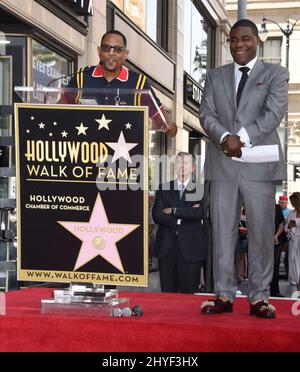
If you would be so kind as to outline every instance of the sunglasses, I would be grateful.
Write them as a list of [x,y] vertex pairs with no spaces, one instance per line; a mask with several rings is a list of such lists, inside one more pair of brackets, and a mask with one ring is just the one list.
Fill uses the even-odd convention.
[[104,52],[110,52],[110,51],[112,48],[114,52],[118,54],[119,54],[123,53],[126,49],[124,47],[120,46],[115,46],[107,44],[102,44],[101,46],[101,50]]

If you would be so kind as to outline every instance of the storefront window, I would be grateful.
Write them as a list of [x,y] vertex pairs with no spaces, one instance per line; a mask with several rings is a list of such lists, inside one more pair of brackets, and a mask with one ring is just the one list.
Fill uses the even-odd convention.
[[13,86],[22,86],[26,85],[27,79],[27,73],[26,75],[27,67],[26,57],[27,49],[27,38],[24,36],[16,36],[6,35],[6,39],[7,43],[5,47],[5,54],[8,56],[12,56],[13,66]]
[[70,73],[69,66],[70,68],[70,63],[67,58],[60,55],[54,51],[34,40],[32,42],[32,85],[37,88],[44,86],[59,87],[67,85],[68,79],[62,77]]
[[[36,88],[45,87],[62,87],[67,85],[70,78],[64,76],[70,74],[71,61],[45,46],[35,40],[32,40],[32,86]],[[33,99],[37,102],[44,102],[44,94],[35,93]],[[49,104],[52,98],[54,104],[57,101],[57,97],[48,97],[48,102]]]
[[[0,83],[0,106],[7,106],[12,105],[12,90],[13,86],[12,81],[12,56],[0,56],[0,78],[1,76]],[[0,112],[0,137],[5,136],[12,136],[12,124],[10,115],[3,115]],[[1,162],[1,148],[0,150],[0,164]]]
[[[14,86],[22,86],[26,85],[26,70],[27,66],[26,61],[26,37],[18,36],[5,35],[1,33],[0,42],[0,105],[9,106],[13,104],[13,101],[18,101],[19,99],[14,92]],[[5,113],[0,113],[0,137],[9,137],[14,135],[14,128],[12,114],[3,112]]]
[[195,5],[192,0],[185,0],[184,3],[184,70],[196,81],[202,86],[204,85],[206,74],[208,58],[208,24]]
[[282,39],[280,38],[269,38],[269,39],[262,43],[261,42],[260,49],[260,59],[261,59],[265,62],[267,62],[277,64],[281,64],[281,49]]
[[113,0],[112,2],[129,18],[143,31],[149,36],[156,42],[159,42],[158,38],[158,29],[161,29],[158,24],[158,13],[161,11],[160,6],[163,0]]

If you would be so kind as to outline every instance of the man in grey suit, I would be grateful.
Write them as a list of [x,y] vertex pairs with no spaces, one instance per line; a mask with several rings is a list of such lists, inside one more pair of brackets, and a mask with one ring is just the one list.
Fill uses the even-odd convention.
[[[285,165],[278,135],[276,130],[288,109],[288,84],[289,72],[281,66],[260,61],[257,57],[257,49],[260,42],[256,25],[246,18],[235,23],[230,32],[230,48],[234,63],[208,71],[204,92],[200,109],[200,121],[210,140],[206,157],[205,170],[206,179],[210,182],[210,199],[213,236],[213,263],[216,299],[202,304],[201,314],[213,314],[227,312],[232,312],[237,288],[235,265],[235,251],[237,244],[238,232],[237,228],[240,216],[241,205],[243,201],[247,214],[248,236],[248,269],[250,314],[264,318],[275,318],[275,308],[268,302],[270,284],[272,279],[274,252],[274,213],[275,183],[285,178]],[[245,148],[251,148],[260,145],[278,145],[279,161],[269,162],[240,162],[233,158],[241,158]]]

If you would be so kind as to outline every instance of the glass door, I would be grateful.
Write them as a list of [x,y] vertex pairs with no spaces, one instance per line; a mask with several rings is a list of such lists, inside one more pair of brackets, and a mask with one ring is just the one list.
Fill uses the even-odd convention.
[[15,158],[13,130],[13,56],[0,56],[0,290],[7,290],[16,288],[16,247],[14,243],[15,229],[15,222],[13,216],[15,216],[16,197],[15,192]]

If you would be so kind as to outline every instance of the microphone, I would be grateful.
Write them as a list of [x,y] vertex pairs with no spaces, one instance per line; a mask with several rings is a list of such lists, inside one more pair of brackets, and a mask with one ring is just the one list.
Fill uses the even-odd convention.
[[124,307],[123,309],[118,308],[114,308],[112,312],[112,316],[115,317],[122,317],[120,316],[129,317],[133,316],[140,317],[142,314],[143,316],[143,311],[139,305],[136,305],[132,308],[128,307]]
[[83,70],[84,71],[80,71],[81,69],[80,70],[70,74],[59,76],[61,77],[54,78],[49,81],[46,86],[47,88],[51,86],[53,83],[62,79],[69,78],[71,78],[83,72],[87,72],[96,68],[98,66],[92,66],[88,68]]
[[143,315],[143,311],[139,305],[135,305],[132,310],[133,312],[133,314],[131,315],[138,317],[142,316]]
[[115,317],[121,317],[122,315],[122,310],[119,308],[113,308],[112,312],[112,316]]
[[[93,66],[79,70],[74,73],[61,76],[57,78],[51,79],[48,83],[46,87],[51,89],[50,87],[53,83],[62,79],[68,78],[72,78],[79,74],[83,74],[87,72],[92,71],[100,65],[104,65],[102,61],[99,61],[99,65]],[[72,101],[72,96],[76,96],[76,93],[68,93],[67,90],[69,88],[73,88],[68,86],[64,88],[66,88],[66,90],[58,101],[58,103],[68,104],[71,103],[75,103],[73,102],[69,102],[67,98],[65,97],[70,96]],[[117,107],[120,103],[121,98],[120,97],[120,89],[108,89],[108,91],[114,91],[110,93],[114,96],[115,104]],[[99,104],[105,104],[105,103],[102,98],[100,100],[102,103],[97,102],[103,93],[94,92],[96,93],[98,98],[97,98],[93,96],[94,100]],[[47,103],[48,93],[50,92],[46,92],[44,96],[44,103]],[[96,88],[94,88],[90,90],[96,90]],[[93,92],[89,94],[93,95]],[[91,103],[94,104],[96,103]]]
[[[74,73],[60,76],[60,77],[52,79],[47,83],[46,88],[49,88],[53,83],[62,79],[68,78],[72,78],[77,75],[83,73],[93,70],[97,67],[96,66],[92,66],[88,68],[87,68],[82,71],[80,69]],[[47,103],[48,93],[47,91],[44,97],[44,103]],[[60,100],[59,101],[60,103]]]
[[122,310],[122,316],[127,317],[131,317],[132,313],[132,312],[131,308],[127,307],[124,307]]

